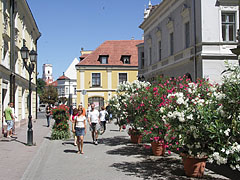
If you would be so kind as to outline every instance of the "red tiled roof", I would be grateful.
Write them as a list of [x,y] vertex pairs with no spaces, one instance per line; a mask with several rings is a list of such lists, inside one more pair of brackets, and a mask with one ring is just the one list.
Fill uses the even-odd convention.
[[52,82],[51,85],[55,87],[58,85],[57,79],[56,81]]
[[[110,41],[106,41],[102,44],[95,50],[85,58],[77,64],[77,66],[82,65],[97,65],[102,66],[100,65],[107,66],[112,65],[131,66],[138,66],[138,49],[136,45],[143,43],[143,40],[108,40]],[[99,57],[102,55],[107,55],[108,57],[108,64],[100,64]],[[121,60],[122,55],[130,55],[130,64],[124,64]]]
[[49,84],[50,86],[53,81],[52,79],[46,79],[45,82],[48,87]]
[[69,80],[69,78],[67,76],[63,75],[61,76],[56,80]]

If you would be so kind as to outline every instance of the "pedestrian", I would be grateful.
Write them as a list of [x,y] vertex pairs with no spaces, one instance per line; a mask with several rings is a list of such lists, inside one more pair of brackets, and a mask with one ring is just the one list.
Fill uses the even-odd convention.
[[50,121],[51,111],[49,104],[46,108],[46,115],[45,113],[47,120],[47,127],[51,126],[50,125]]
[[14,118],[13,122],[12,135],[17,135],[15,131],[15,123],[17,120],[17,116],[16,116],[14,107],[13,103],[10,103],[10,106],[12,110],[12,114]]
[[108,113],[107,119],[109,122],[110,123],[112,119],[112,116],[111,107],[109,103],[106,107],[106,110]]
[[69,108],[69,114],[72,115],[73,113],[73,105],[71,104]]
[[99,114],[100,121],[101,125],[103,128],[103,132],[100,134],[103,134],[106,130],[106,117],[108,114],[108,113],[105,109],[103,105],[101,108],[101,110]]
[[99,116],[99,112],[96,108],[95,110],[95,104],[92,103],[91,105],[91,109],[88,115],[88,121],[91,128],[92,134],[93,143],[96,145],[98,144],[98,137],[97,124],[99,127],[100,121]]
[[86,117],[86,111],[84,107],[81,105],[83,104],[79,104],[78,106],[78,110],[82,109],[84,117],[85,115]]
[[11,104],[12,103],[8,103],[8,107],[6,108],[4,112],[5,120],[7,124],[7,138],[11,138],[12,136],[12,129],[14,124],[13,120],[14,122],[14,117],[12,113]]
[[73,109],[73,113],[70,120],[71,120],[72,124],[72,129],[74,140],[74,146],[77,146],[77,137],[75,133],[75,126],[74,121],[75,123],[75,118],[78,114],[78,110],[79,109],[75,108]]
[[88,103],[87,112],[87,114],[86,114],[88,118],[88,114],[91,110],[91,105],[92,104]]
[[77,137],[78,154],[84,154],[83,149],[83,140],[84,136],[86,133],[86,118],[83,114],[83,110],[79,108],[77,116],[75,116],[74,120],[75,133]]

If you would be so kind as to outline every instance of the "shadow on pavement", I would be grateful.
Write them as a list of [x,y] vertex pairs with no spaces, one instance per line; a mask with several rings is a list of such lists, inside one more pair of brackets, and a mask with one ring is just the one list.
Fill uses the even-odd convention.
[[225,165],[223,165],[211,164],[207,163],[206,168],[207,168],[215,172],[216,172],[216,173],[229,178],[235,180],[240,179],[240,172],[237,170],[232,170],[229,166]]
[[[186,177],[184,173],[183,166],[180,160],[173,159],[169,157],[163,157],[157,160],[153,160],[149,159],[137,162],[131,162],[115,163],[110,166],[115,168],[125,173],[126,175],[131,176],[137,177],[145,179],[164,179],[173,180],[198,179],[198,180],[201,178],[192,178]],[[221,180],[218,178],[214,178],[210,176],[204,175],[204,177],[200,179],[204,179]]]
[[22,144],[27,146],[27,144],[28,143],[17,140],[17,138],[15,139],[11,140]]
[[130,156],[134,156],[138,155],[140,157],[145,157],[151,155],[152,155],[152,151],[151,149],[147,149],[142,146],[143,145],[129,144],[125,144],[125,146],[120,148],[108,151],[106,153],[111,155],[115,155]]
[[51,137],[43,137],[46,139],[51,140]]
[[116,137],[106,138],[102,138],[100,139],[104,142],[102,143],[108,146],[112,146],[125,145],[129,143],[131,141],[125,137],[128,137],[126,136],[114,136]]
[[66,153],[77,153],[79,151],[75,150],[67,149],[63,151]]

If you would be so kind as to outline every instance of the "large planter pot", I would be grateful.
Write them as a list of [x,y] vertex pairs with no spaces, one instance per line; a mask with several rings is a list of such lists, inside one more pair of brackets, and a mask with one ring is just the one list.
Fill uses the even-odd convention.
[[188,156],[184,154],[180,155],[182,156],[184,168],[185,174],[190,177],[201,177],[203,176],[206,164],[206,162],[207,158],[197,158]]
[[135,144],[140,144],[142,140],[142,135],[130,135],[131,142]]
[[161,143],[157,142],[151,142],[152,150],[154,155],[157,156],[163,156],[165,153],[165,145]]

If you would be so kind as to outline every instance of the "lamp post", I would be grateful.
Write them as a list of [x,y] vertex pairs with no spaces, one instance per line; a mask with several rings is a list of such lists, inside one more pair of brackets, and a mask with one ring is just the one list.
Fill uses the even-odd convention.
[[[29,74],[29,97],[28,95],[29,100],[29,104],[28,108],[29,110],[28,123],[27,140],[27,145],[32,146],[33,144],[33,136],[32,123],[31,106],[31,95],[32,91],[31,84],[31,80],[34,78],[31,78],[32,73],[34,70],[35,63],[36,61],[37,55],[36,51],[32,50],[31,49],[30,54],[28,49],[25,45],[25,39],[23,42],[23,46],[20,51],[21,52],[21,56],[23,60],[24,66],[28,72]],[[27,61],[29,55],[30,56],[30,60],[29,64]]]

